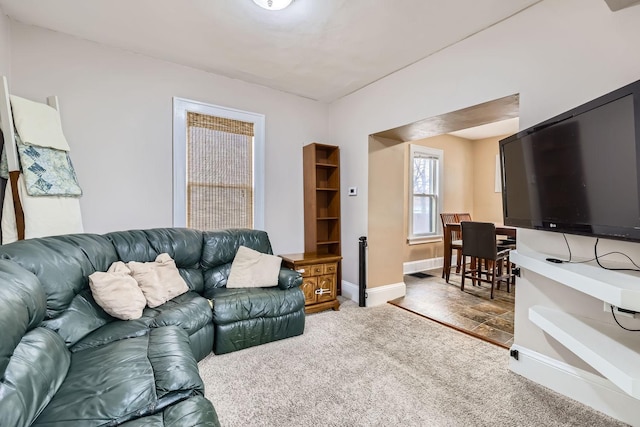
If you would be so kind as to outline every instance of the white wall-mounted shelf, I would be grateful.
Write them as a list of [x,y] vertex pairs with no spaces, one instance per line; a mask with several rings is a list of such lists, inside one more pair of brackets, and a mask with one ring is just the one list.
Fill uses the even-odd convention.
[[522,254],[512,250],[510,254],[510,260],[518,266],[536,273],[586,294],[606,302],[614,306],[640,312],[640,276],[633,274],[607,270],[591,263],[553,263],[545,260],[549,255],[539,253],[529,254]]
[[538,305],[529,308],[529,319],[539,327],[590,365],[622,390],[636,399],[640,399],[640,334],[626,331],[615,325],[600,322]]

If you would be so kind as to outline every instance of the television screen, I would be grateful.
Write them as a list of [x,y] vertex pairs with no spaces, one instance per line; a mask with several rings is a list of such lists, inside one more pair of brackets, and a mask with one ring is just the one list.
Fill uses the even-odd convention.
[[640,241],[640,198],[638,192],[638,140],[640,84],[635,83],[501,141],[500,146],[502,170],[504,219],[506,225],[554,231]]

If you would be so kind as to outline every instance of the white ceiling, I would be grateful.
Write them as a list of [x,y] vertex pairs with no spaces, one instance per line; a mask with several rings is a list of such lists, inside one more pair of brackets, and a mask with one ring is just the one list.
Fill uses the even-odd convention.
[[517,133],[519,129],[519,117],[509,119],[486,124],[449,133],[452,135],[471,140],[479,140],[491,137],[505,135],[509,135]]
[[541,0],[297,0],[288,8],[278,12],[261,9],[249,0],[0,0],[2,11],[14,20],[50,29],[107,45],[204,70],[317,100],[329,102],[340,98],[511,16]]

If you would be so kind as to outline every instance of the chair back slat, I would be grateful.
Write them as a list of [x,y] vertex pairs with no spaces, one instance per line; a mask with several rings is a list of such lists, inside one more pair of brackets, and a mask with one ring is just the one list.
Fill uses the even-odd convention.
[[[453,223],[456,224],[460,223],[464,221],[472,221],[470,213],[442,213],[440,214],[442,222],[443,230],[444,232],[445,225]],[[462,240],[462,232],[454,231],[452,234],[452,240]]]
[[[443,228],[443,232],[444,232],[446,223],[447,224],[456,223],[458,223],[456,213],[440,213]],[[460,233],[456,231],[452,233],[452,240],[458,240],[462,237],[460,237]]]
[[464,221],[472,221],[471,215],[468,213],[457,213],[455,214],[456,218],[456,222],[460,223]]

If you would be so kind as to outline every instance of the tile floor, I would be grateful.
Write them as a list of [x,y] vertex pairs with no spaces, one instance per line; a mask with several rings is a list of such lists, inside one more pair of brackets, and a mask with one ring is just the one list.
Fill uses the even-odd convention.
[[484,283],[480,286],[472,286],[469,280],[465,281],[465,291],[460,291],[460,276],[452,272],[449,285],[441,277],[441,269],[427,272],[434,276],[423,278],[418,278],[411,275],[405,275],[404,280],[407,286],[407,291],[404,297],[391,301],[395,305],[429,318],[503,347],[508,348],[513,344],[513,334],[515,287],[508,294],[504,284],[495,292],[493,301],[490,297],[490,284]]

